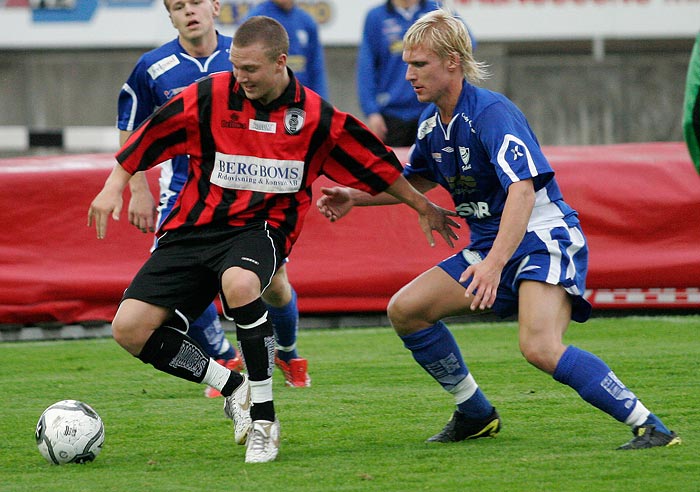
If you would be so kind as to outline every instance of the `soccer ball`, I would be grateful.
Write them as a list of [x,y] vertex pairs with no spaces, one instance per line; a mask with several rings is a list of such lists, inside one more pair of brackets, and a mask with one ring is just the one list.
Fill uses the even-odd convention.
[[104,425],[99,415],[88,405],[78,400],[62,400],[49,406],[40,417],[36,427],[35,437],[38,448],[43,457],[50,463],[59,465],[69,463],[86,463],[94,460],[100,452],[104,441]]

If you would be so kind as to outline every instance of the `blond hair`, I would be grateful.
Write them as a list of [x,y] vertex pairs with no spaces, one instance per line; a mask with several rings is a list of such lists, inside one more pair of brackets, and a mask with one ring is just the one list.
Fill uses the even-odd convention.
[[477,83],[489,77],[487,65],[474,59],[472,49],[471,39],[464,23],[445,9],[438,9],[428,13],[415,22],[408,30],[404,37],[403,44],[404,50],[410,50],[420,45],[435,52],[441,60],[447,60],[453,53],[459,56],[463,76],[468,82]]

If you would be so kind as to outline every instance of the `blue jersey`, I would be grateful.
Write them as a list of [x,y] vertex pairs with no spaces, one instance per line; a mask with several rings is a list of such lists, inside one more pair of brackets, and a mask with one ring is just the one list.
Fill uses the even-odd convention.
[[408,177],[415,174],[443,186],[451,194],[457,212],[469,224],[471,239],[468,249],[489,251],[498,232],[508,188],[513,182],[532,178],[536,193],[536,202],[528,226],[528,231],[561,226],[578,227],[577,213],[564,200],[554,177],[554,173],[524,115],[511,101],[501,94],[473,86],[465,82],[451,121],[446,124],[441,121],[436,106],[431,104],[421,116],[417,138],[404,173]]
[[[405,12],[399,10],[388,0],[384,4],[373,8],[366,14],[357,62],[357,89],[360,106],[365,115],[376,113],[385,114],[406,121],[416,121],[427,105],[418,101],[411,85],[405,78],[407,66],[403,61],[403,37],[411,25],[426,14],[439,8],[439,2],[422,0],[416,5],[415,9]],[[476,48],[476,41],[470,33],[472,48]]]
[[366,15],[361,42],[358,53],[357,80],[358,97],[361,108],[365,115],[380,113],[406,120],[417,120],[426,105],[418,101],[409,82],[405,81],[406,65],[402,60],[403,46],[403,36],[412,24],[427,13],[438,8],[435,2],[422,0],[411,17],[405,17],[388,1],[384,4],[371,9]]
[[[228,56],[232,38],[217,33],[218,41],[217,48],[209,57],[197,58],[189,55],[180,44],[177,38],[141,56],[119,94],[118,105],[117,127],[121,130],[132,131],[152,114],[155,110],[192,83],[210,74],[223,71],[230,71],[232,66]],[[187,156],[180,156],[164,163],[161,169],[160,190],[159,223],[170,211],[187,178],[188,172],[188,163]]]
[[283,9],[271,1],[265,1],[252,9],[247,17],[262,15],[270,17],[280,22],[287,32],[289,37],[289,50],[287,64],[292,70],[299,81],[305,86],[313,90],[324,98],[328,100],[328,93],[323,48],[321,44],[316,22],[308,13],[299,7],[295,6],[289,11]]

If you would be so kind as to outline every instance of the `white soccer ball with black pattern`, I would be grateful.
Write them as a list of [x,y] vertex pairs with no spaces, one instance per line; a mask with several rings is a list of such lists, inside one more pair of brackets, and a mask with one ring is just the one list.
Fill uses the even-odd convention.
[[97,457],[101,450],[105,438],[104,427],[102,420],[92,407],[80,401],[74,400],[62,400],[51,405],[44,411],[39,420],[36,427],[35,437],[38,448],[43,457],[52,464],[81,463],[91,462]]

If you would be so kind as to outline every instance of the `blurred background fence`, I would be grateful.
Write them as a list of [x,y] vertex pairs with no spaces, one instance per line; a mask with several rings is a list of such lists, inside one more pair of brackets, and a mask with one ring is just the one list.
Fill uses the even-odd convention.
[[[507,95],[521,107],[544,145],[577,145],[682,140],[680,115],[687,67],[693,41],[700,28],[700,2],[696,0],[498,0],[456,0],[449,2],[465,20],[478,41],[476,57],[490,65],[493,76],[484,85]],[[69,150],[110,151],[116,146],[115,114],[117,94],[141,54],[176,36],[160,0],[0,0],[0,151],[24,152],[29,148],[69,146]],[[356,55],[365,13],[382,0],[309,0],[296,2],[316,17],[325,49],[331,101],[342,109],[361,117],[356,94]],[[218,30],[231,36],[240,19],[257,0],[222,0]],[[78,127],[75,139],[65,138],[64,130]]]

